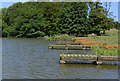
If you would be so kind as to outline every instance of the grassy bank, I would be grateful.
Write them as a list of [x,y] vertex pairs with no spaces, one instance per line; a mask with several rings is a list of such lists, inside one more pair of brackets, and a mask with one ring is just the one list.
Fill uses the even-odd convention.
[[120,56],[120,50],[118,49],[109,49],[109,50],[101,48],[98,46],[92,46],[92,50],[96,52],[95,53],[96,55],[109,56]]
[[118,44],[118,30],[114,29],[112,29],[108,31],[107,30],[105,36],[99,36],[95,37],[99,40],[97,41],[105,41],[105,45],[116,44]]
[[[118,44],[118,30],[114,29],[112,29],[108,31],[107,30],[105,36],[97,36],[96,35],[97,41],[105,41],[105,44],[103,45],[111,45]],[[120,50],[118,49],[104,49],[99,47],[101,46],[92,46],[92,48],[95,52],[96,55],[111,56],[120,56]]]
[[45,39],[50,40],[57,40],[70,41],[75,41],[73,40],[72,40],[72,36],[70,36],[66,34],[61,34],[63,35],[57,35],[49,37],[48,35]]

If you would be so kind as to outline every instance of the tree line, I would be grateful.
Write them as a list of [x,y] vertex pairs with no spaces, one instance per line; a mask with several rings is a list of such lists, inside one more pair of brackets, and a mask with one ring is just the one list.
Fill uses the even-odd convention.
[[2,18],[0,18],[0,21],[2,21],[2,36],[5,37],[31,37],[29,38],[38,37],[42,37],[48,35],[48,36],[53,35],[51,36],[56,35],[65,34],[79,36],[86,36],[89,34],[94,33],[98,35],[101,35],[101,31],[104,31],[103,35],[104,33],[105,35],[105,31],[110,29],[113,28],[119,29],[120,25],[120,23],[118,22],[114,22],[114,20],[113,18],[109,18],[104,14],[106,13],[104,8],[103,7],[100,2],[28,2],[24,3],[18,2],[19,3],[15,3],[11,6],[10,7],[1,9],[1,12]]

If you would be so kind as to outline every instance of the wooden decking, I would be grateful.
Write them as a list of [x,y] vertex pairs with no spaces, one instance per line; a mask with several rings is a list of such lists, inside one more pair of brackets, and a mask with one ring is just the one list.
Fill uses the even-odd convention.
[[72,50],[90,50],[91,48],[91,46],[87,45],[49,45],[49,49],[59,49]]
[[120,55],[119,57],[117,56],[105,56],[97,55],[99,56],[95,55],[91,55],[79,54],[60,54],[60,63],[63,64],[70,62],[68,63],[70,63],[82,61],[92,61],[92,63],[98,64],[102,64],[103,61],[120,61]]
[[[111,45],[103,45],[105,43],[104,41],[93,41],[93,39],[91,39],[91,37],[78,37],[76,38],[72,38],[77,40],[73,41],[75,42],[71,41],[59,41],[55,43],[56,45],[53,44],[52,46],[51,44],[47,47],[49,47],[49,49],[66,50],[91,50],[91,47],[94,45],[98,45],[102,47],[103,48],[109,49],[108,48],[108,47],[111,48],[115,47],[113,48],[119,48],[119,45],[112,45],[113,46],[111,47]],[[120,55],[119,57],[117,56],[106,56],[96,55],[80,54],[60,54],[60,62],[61,64],[72,63],[86,63],[101,64],[107,62],[115,62],[115,64],[118,60],[118,63],[120,60]],[[86,40],[89,42],[84,41]],[[119,63],[116,64],[120,64],[120,63]],[[94,39],[95,40],[97,39]],[[87,62],[84,62],[85,61]]]
[[59,41],[55,43],[58,45],[80,45],[82,43],[80,42],[76,42],[78,43],[71,41]]

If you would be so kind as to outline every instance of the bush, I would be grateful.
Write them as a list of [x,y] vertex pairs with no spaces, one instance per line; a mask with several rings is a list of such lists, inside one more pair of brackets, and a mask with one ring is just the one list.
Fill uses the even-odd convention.
[[34,33],[34,37],[44,37],[46,34],[45,33],[41,31],[38,31]]
[[111,49],[107,50],[99,47],[100,46],[92,46],[92,50],[95,51],[96,56],[97,55],[110,56],[118,56],[119,52],[119,49]]
[[3,30],[2,35],[4,37],[10,36],[9,35],[9,33],[5,30]]
[[61,35],[57,35],[53,37],[53,39],[59,40],[72,41],[72,36],[68,36],[68,34],[63,34]]
[[37,32],[27,34],[27,37],[33,38],[40,37],[44,37],[46,34],[45,33],[41,31],[37,31]]
[[48,39],[53,39],[53,37],[45,36],[47,37],[44,39],[50,40]]

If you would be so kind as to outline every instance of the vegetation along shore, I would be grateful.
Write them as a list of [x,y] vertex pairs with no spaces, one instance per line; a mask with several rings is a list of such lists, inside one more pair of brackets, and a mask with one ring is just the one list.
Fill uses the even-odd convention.
[[[33,1],[35,2],[27,2],[23,3],[21,2],[15,3],[11,6],[7,8],[3,8],[0,10],[2,17],[0,20],[1,22],[2,20],[2,37],[23,38],[37,38],[51,40],[58,40],[71,41],[76,43],[80,43],[79,42],[83,45],[93,45],[93,49],[94,51],[94,46],[98,45],[97,46],[95,49],[96,50],[96,54],[104,55],[117,56],[119,46],[118,43],[118,32],[120,28],[120,23],[116,21],[114,21],[114,17],[111,15],[110,14],[108,18],[107,15],[112,12],[109,12],[103,5],[102,7],[102,3],[98,2],[52,2],[37,2]],[[106,45],[111,45],[109,46],[104,46]]]
[[[17,2],[19,3],[15,3],[11,6],[7,8],[3,8],[0,10],[2,17],[1,22],[2,20],[2,36],[5,37],[23,37],[34,38],[47,36],[52,37],[50,36],[56,37],[56,35],[68,34],[70,36],[88,36],[88,35],[93,33],[97,35],[105,35],[105,31],[110,29],[113,28],[119,29],[120,22],[114,21],[113,16],[108,17],[105,15],[112,12],[107,12],[102,5],[102,3],[98,2],[56,2],[27,2],[23,3],[21,2]],[[89,8],[90,10],[88,14],[88,12]]]

